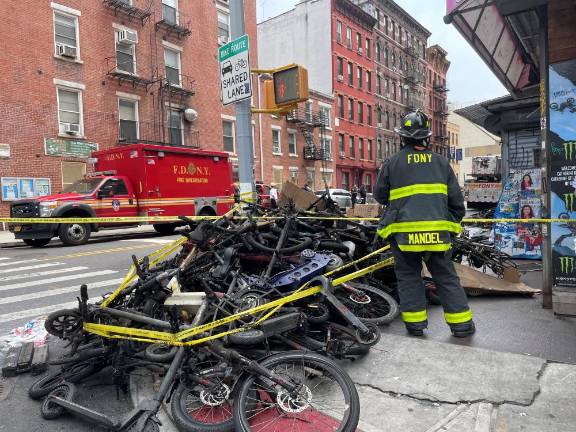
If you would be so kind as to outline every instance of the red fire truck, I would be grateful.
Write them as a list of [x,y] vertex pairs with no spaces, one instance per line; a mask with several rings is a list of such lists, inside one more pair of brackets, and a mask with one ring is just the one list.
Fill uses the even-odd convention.
[[[92,153],[95,172],[63,189],[62,193],[37,198],[15,201],[11,206],[11,218],[53,217],[57,218],[80,217],[123,217],[146,216],[222,215],[234,206],[232,175],[232,170],[227,153],[168,146],[134,144]],[[91,233],[103,228],[124,228],[135,223],[100,224],[94,223],[62,223],[58,224],[11,224],[9,228],[15,235],[16,239],[22,239],[27,245],[39,247],[46,245],[54,237],[58,236],[65,245],[82,245],[89,240]],[[157,232],[170,234],[178,223],[159,223],[153,225]]]

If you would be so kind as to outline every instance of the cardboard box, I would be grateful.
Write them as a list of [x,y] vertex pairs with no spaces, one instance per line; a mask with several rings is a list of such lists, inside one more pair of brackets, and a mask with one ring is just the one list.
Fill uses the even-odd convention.
[[[313,192],[307,191],[301,188],[294,183],[289,181],[288,181],[283,184],[279,199],[281,206],[288,204],[291,199],[298,209],[306,210],[311,205],[319,199]],[[325,208],[324,204],[321,200],[318,204],[318,210],[322,210]]]
[[355,208],[347,208],[347,216],[350,217],[373,218],[379,217],[381,206],[378,204],[356,204]]

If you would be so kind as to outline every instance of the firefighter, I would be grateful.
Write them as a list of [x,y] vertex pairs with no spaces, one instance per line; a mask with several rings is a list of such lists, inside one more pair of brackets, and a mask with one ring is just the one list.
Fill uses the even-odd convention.
[[467,299],[451,260],[451,237],[461,231],[460,222],[465,214],[464,200],[455,175],[447,159],[429,150],[429,139],[432,134],[428,117],[421,110],[406,113],[400,128],[394,129],[401,137],[403,148],[387,160],[380,171],[372,194],[378,202],[387,206],[378,229],[378,235],[389,240],[394,258],[402,318],[409,334],[422,337],[427,326],[425,287],[421,276],[423,260],[438,287],[439,295],[443,306],[445,319],[455,337],[464,337],[474,334],[475,328]]

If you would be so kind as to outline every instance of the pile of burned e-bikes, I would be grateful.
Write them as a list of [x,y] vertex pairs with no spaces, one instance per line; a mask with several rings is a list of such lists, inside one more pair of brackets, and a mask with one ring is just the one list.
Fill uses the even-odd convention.
[[[335,359],[350,359],[367,354],[380,338],[379,325],[392,321],[399,312],[389,281],[393,283],[392,261],[385,246],[378,243],[375,226],[288,209],[264,214],[256,210],[244,217],[223,217],[214,221],[181,219],[189,225],[176,245],[166,247],[164,252],[138,260],[133,256],[133,277],[114,292],[96,301],[88,299],[87,286],[81,286],[77,309],[56,311],[47,318],[46,327],[49,333],[67,341],[70,346],[65,355],[51,362],[57,369],[33,384],[28,392],[32,398],[42,399],[41,414],[46,419],[54,419],[67,413],[114,431],[159,431],[158,411],[163,404],[169,405],[174,423],[184,431],[355,431],[359,420],[359,398],[353,382]],[[154,394],[122,416],[113,417],[78,404],[79,383],[97,374],[107,374],[120,391],[127,391],[130,373],[144,368],[162,376],[161,384]]]

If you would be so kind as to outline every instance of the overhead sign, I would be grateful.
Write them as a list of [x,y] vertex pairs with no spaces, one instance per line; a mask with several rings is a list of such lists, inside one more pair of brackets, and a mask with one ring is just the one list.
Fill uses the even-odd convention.
[[252,95],[249,55],[249,37],[245,35],[219,48],[220,77],[221,85],[221,99],[224,105],[228,105],[234,103],[250,98]]

